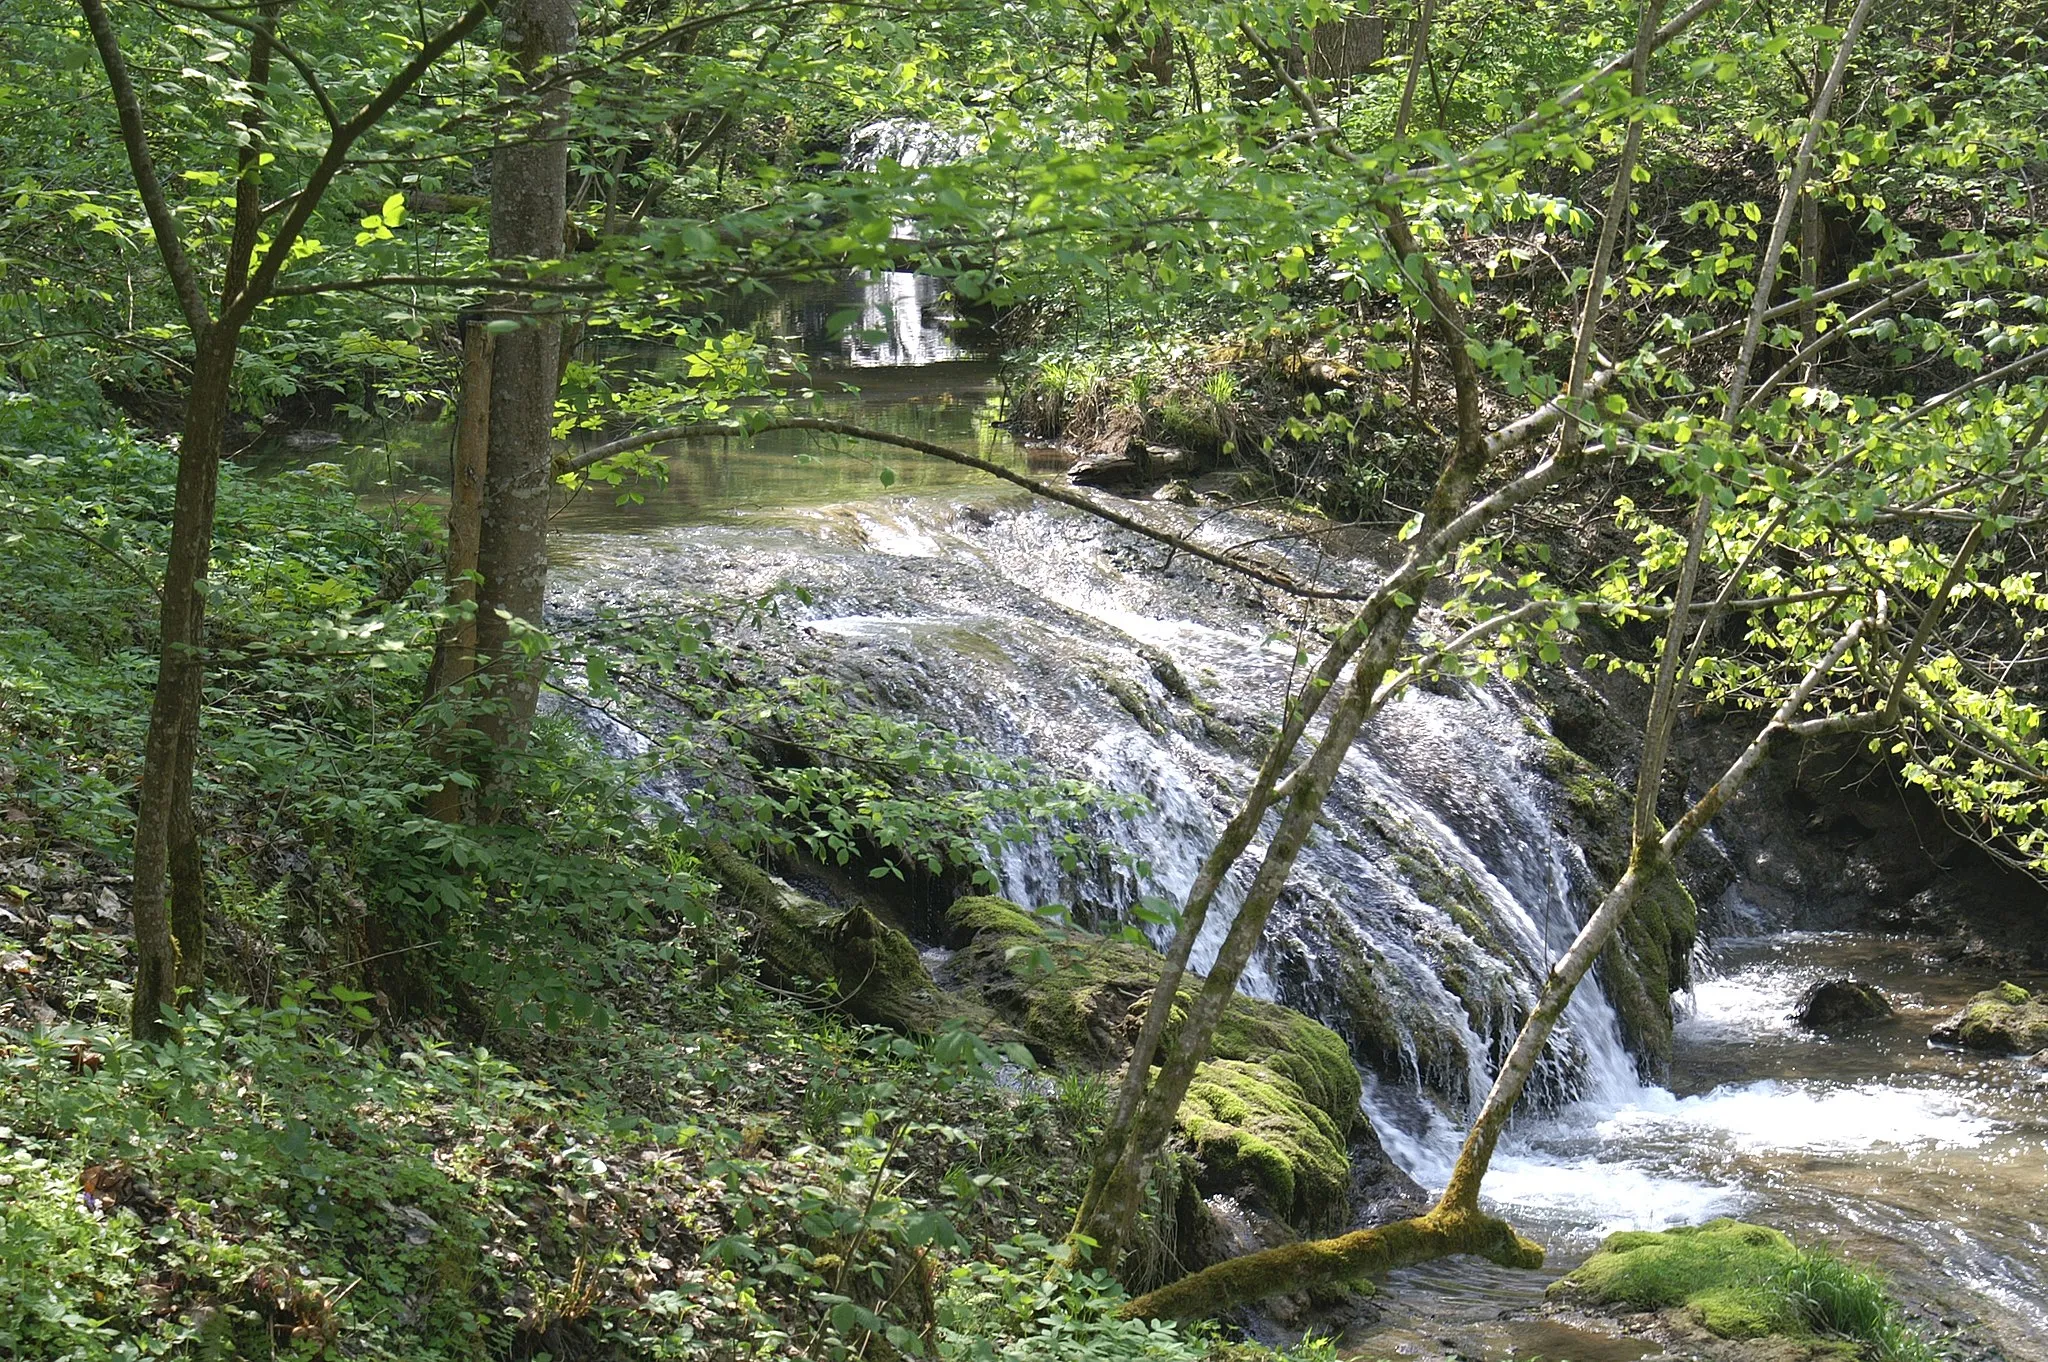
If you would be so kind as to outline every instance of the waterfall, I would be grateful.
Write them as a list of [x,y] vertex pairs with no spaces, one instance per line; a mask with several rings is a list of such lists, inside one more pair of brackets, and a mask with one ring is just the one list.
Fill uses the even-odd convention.
[[[1144,799],[1149,809],[1093,830],[1150,862],[1143,878],[1107,863],[1065,870],[1048,843],[1013,847],[995,868],[1003,893],[1026,903],[1071,905],[1085,919],[1115,919],[1147,894],[1179,901],[1253,776],[1263,737],[1292,678],[1293,646],[1271,640],[1263,603],[1245,603],[1197,569],[1125,571],[1130,546],[1121,533],[1072,512],[1028,502],[970,515],[942,498],[905,498],[822,512],[813,549],[750,562],[750,591],[785,573],[809,588],[806,664],[988,746]],[[1487,1088],[1554,955],[1575,932],[1595,886],[1555,815],[1558,795],[1540,768],[1540,718],[1503,688],[1456,686],[1403,695],[1377,718],[1349,756],[1241,987],[1319,1018],[1343,1035],[1384,1088],[1411,1088],[1455,1125]],[[1545,1105],[1635,1089],[1635,1068],[1596,980],[1589,980],[1567,1013],[1531,1091]],[[1265,846],[1262,837],[1228,882],[1193,956],[1197,969],[1210,964]],[[1211,523],[1215,534],[1253,532],[1225,517]]]
[[[860,276],[859,322],[841,340],[843,360],[857,368],[917,366],[959,360],[968,357],[953,335],[960,319],[945,308],[940,281],[909,271],[879,271]],[[871,174],[891,162],[908,170],[951,163],[972,154],[977,143],[973,137],[944,131],[926,122],[905,118],[887,118],[866,124],[852,132],[845,162],[854,169]],[[892,230],[895,240],[916,240],[916,223],[899,219]]]

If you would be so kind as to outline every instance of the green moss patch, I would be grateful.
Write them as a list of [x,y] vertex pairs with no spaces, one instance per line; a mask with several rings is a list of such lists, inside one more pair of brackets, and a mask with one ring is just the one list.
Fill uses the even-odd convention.
[[1625,1232],[1611,1236],[1596,1255],[1552,1286],[1550,1293],[1584,1303],[1644,1311],[1683,1309],[1714,1334],[1738,1340],[1778,1335],[1801,1339],[1823,1336],[1844,1339],[1874,1362],[1934,1362],[1936,1354],[1911,1330],[1879,1279],[1822,1253],[1802,1250],[1777,1229],[1719,1218],[1702,1225],[1657,1232]]
[[1616,1011],[1625,1040],[1647,1077],[1655,1077],[1669,1066],[1675,1022],[1672,994],[1690,985],[1689,956],[1696,938],[1697,910],[1694,899],[1673,871],[1666,867],[1653,878],[1630,913],[1623,919],[1617,939],[1606,948],[1599,961],[1600,981]]
[[1700,1226],[1660,1232],[1625,1232],[1611,1236],[1594,1257],[1558,1283],[1552,1291],[1581,1295],[1592,1302],[1650,1310],[1685,1306],[1713,1333],[1732,1338],[1807,1332],[1796,1306],[1782,1285],[1800,1256],[1789,1237],[1773,1229],[1722,1218]]
[[[1653,878],[1598,962],[1600,984],[1615,1008],[1624,1039],[1647,1077],[1656,1077],[1669,1066],[1675,1021],[1672,994],[1690,985],[1689,962],[1697,931],[1697,904],[1673,870],[1665,868]],[[1616,882],[1628,867],[1631,800],[1626,790],[1533,722],[1529,728],[1540,744],[1540,764],[1562,785],[1569,835],[1585,848],[1591,868],[1606,885]]]
[[1201,1181],[1208,1190],[1233,1190],[1247,1185],[1256,1189],[1275,1213],[1297,1224],[1316,1224],[1344,1206],[1351,1168],[1342,1129],[1290,1079],[1270,1067],[1242,1060],[1216,1059],[1200,1065],[1178,1118],[1202,1167]]
[[1023,937],[1041,937],[1044,933],[1041,924],[1022,908],[1006,899],[992,896],[971,896],[957,899],[947,911],[946,921],[958,944],[964,944],[983,933]]
[[[1180,1119],[1200,1154],[1209,1186],[1255,1186],[1278,1214],[1305,1226],[1342,1206],[1349,1177],[1348,1142],[1359,1121],[1360,1081],[1350,1050],[1339,1035],[1309,1017],[1277,1005],[1239,997],[1226,1009]],[[959,899],[947,913],[954,932],[972,935],[948,968],[964,992],[1024,1035],[1043,1060],[1066,1065],[1107,1069],[1123,1062],[1141,1024],[1164,959],[1150,947],[1073,930],[1050,931],[1019,906],[994,897]],[[1203,982],[1200,976],[1186,977],[1174,1021]]]
[[2018,985],[2005,980],[1995,988],[1977,994],[1963,1010],[1935,1029],[1934,1038],[1973,1049],[2002,1053],[2031,1053],[2048,1047],[2048,1004]]

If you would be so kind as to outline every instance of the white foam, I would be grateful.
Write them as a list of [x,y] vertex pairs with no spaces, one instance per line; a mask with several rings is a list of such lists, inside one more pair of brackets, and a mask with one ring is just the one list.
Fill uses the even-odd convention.
[[1796,999],[1818,973],[1810,969],[1787,966],[1772,968],[1754,967],[1731,974],[1697,980],[1693,989],[1691,1012],[1679,1025],[1685,1034],[1703,1039],[1717,1039],[1807,1035],[1792,1022]]
[[1745,1198],[1734,1186],[1674,1176],[1596,1156],[1562,1160],[1529,1153],[1503,1151],[1492,1163],[1484,1187],[1484,1198],[1514,1215],[1566,1224],[1577,1235],[1597,1238],[1624,1230],[1654,1230],[1693,1224],[1738,1210]]
[[1829,1153],[1895,1148],[1970,1148],[1986,1142],[1995,1132],[1998,1124],[1975,1109],[1966,1099],[1953,1093],[1881,1082],[1846,1085],[1764,1080],[1754,1083],[1720,1087],[1699,1096],[1680,1098],[1658,1089],[1645,1089],[1640,1103],[1622,1108],[1598,1123],[1596,1130],[1603,1139],[1624,1140],[1673,1124],[1716,1135],[1738,1152],[1783,1151]]

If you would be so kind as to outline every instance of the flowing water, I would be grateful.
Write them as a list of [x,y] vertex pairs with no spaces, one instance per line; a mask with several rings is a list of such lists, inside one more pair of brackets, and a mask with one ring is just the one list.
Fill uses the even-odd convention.
[[[2038,1257],[2048,1238],[2048,1094],[2019,1063],[1938,1050],[1926,1041],[1934,1019],[1992,981],[1919,956],[1913,944],[1835,936],[1778,936],[1719,944],[1681,1023],[1669,1088],[1642,1084],[1595,982],[1582,989],[1540,1093],[1547,1111],[1515,1126],[1487,1183],[1491,1202],[1552,1249],[1551,1271],[1518,1274],[1460,1261],[1395,1275],[1386,1323],[1356,1341],[1374,1354],[1438,1354],[1446,1337],[1472,1357],[1649,1355],[1633,1341],[1581,1337],[1555,1321],[1472,1324],[1540,1303],[1543,1285],[1613,1231],[1745,1215],[1887,1269],[1934,1320],[1974,1321],[2014,1359],[2048,1357],[2048,1281]],[[784,583],[805,584],[797,654],[802,662],[864,688],[882,704],[1151,801],[1151,809],[1108,831],[1153,863],[1143,885],[1111,867],[1064,873],[1045,847],[1020,847],[999,867],[1005,894],[1117,913],[1143,891],[1178,896],[1252,771],[1256,735],[1293,671],[1294,656],[1244,590],[1119,532],[999,488],[965,485],[823,505],[692,504],[661,526],[636,509],[630,534],[600,527],[596,510],[565,538],[562,609],[756,595]],[[1367,1109],[1390,1152],[1424,1186],[1442,1185],[1469,1100],[1483,1089],[1548,956],[1576,929],[1592,890],[1581,856],[1559,830],[1556,793],[1537,769],[1532,719],[1514,695],[1464,689],[1404,696],[1372,727],[1350,760],[1243,987],[1317,1015],[1348,1037],[1368,1074]],[[1902,1009],[1893,1021],[1823,1041],[1791,1026],[1795,997],[1824,974],[1850,974],[1883,987]],[[1219,544],[1255,527],[1225,514],[1197,531]],[[1212,958],[1221,924],[1197,947],[1197,968]],[[1192,513],[1152,509],[1195,530]]]
[[[871,482],[864,498],[823,506],[692,502],[659,526],[639,507],[631,536],[599,527],[596,509],[566,538],[563,607],[752,595],[800,581],[812,598],[799,612],[810,665],[864,687],[882,703],[1151,801],[1116,837],[1152,860],[1148,885],[1108,869],[1063,873],[1045,847],[1017,849],[999,869],[1011,897],[1118,911],[1143,891],[1179,895],[1252,770],[1253,736],[1291,675],[1295,657],[1238,587],[1083,518],[993,487],[885,494]],[[1570,1266],[1609,1232],[1748,1215],[1893,1271],[1915,1299],[1985,1324],[2016,1358],[2048,1355],[2048,1284],[2036,1259],[2048,1213],[2048,1102],[2018,1065],[1930,1048],[1931,1020],[1989,982],[1919,959],[1911,946],[1832,937],[1783,937],[1721,944],[1681,1025],[1670,1088],[1641,1084],[1597,984],[1584,990],[1543,1093],[1553,1112],[1518,1124],[1488,1181],[1492,1202],[1553,1249],[1553,1269]],[[1514,1013],[1583,913],[1590,887],[1581,857],[1560,832],[1525,714],[1512,695],[1462,690],[1407,695],[1376,724],[1350,760],[1244,987],[1318,1015],[1350,1038],[1370,1076],[1368,1108],[1390,1151],[1424,1185],[1441,1185],[1468,1100],[1488,1082]],[[1472,1318],[1536,1304],[1549,1277],[1457,1263],[1402,1274],[1389,1297]],[[1823,972],[1853,973],[1890,991],[1903,1009],[1893,1022],[1825,1042],[1791,1027],[1794,998]],[[1466,1328],[1396,1310],[1360,1345],[1393,1354],[1455,1336],[1473,1357],[1560,1349],[1570,1339],[1549,1321]],[[1568,1357],[1626,1356],[1635,1343],[1577,1339]],[[1254,528],[1222,515],[1200,529],[1218,543]],[[1214,958],[1213,930],[1194,963]]]
[[[1149,801],[1148,811],[1097,829],[1150,860],[1144,877],[1113,865],[1063,871],[1047,845],[1017,847],[997,869],[1006,895],[1114,918],[1147,892],[1178,899],[1254,770],[1263,735],[1299,665],[1279,601],[1162,547],[953,466],[792,433],[753,443],[701,441],[664,450],[670,478],[630,505],[587,491],[558,511],[553,612],[567,620],[597,607],[680,612],[800,584],[787,659],[859,687],[880,705]],[[1744,1214],[1883,1265],[1931,1309],[1980,1320],[2013,1359],[2048,1358],[2048,1282],[2040,1262],[2048,1213],[2048,1097],[2018,1065],[1929,1048],[1930,1018],[1988,982],[1933,965],[1902,944],[1806,935],[1722,943],[1705,964],[1667,1089],[1643,1085],[1597,982],[1583,986],[1531,1091],[1540,1113],[1513,1128],[1487,1184],[1494,1204],[1552,1249],[1552,1271],[1519,1274],[1461,1261],[1395,1274],[1386,1322],[1357,1342],[1376,1354],[1440,1354],[1447,1340],[1472,1357],[1637,1358],[1651,1350],[1545,1321],[1491,1322],[1540,1302],[1543,1285],[1613,1231]],[[1468,1105],[1483,1092],[1552,955],[1575,931],[1596,889],[1540,762],[1541,718],[1508,687],[1411,691],[1383,711],[1350,756],[1242,987],[1320,1017],[1349,1040],[1367,1078],[1367,1109],[1393,1157],[1424,1185],[1441,1185]],[[816,365],[858,372],[859,392],[832,401],[859,423],[966,446],[1014,466],[1058,467],[1058,454],[1017,448],[999,427],[994,369],[961,355],[921,291],[886,278],[851,281],[831,297],[790,298],[767,324],[806,341]],[[1299,572],[1362,584],[1373,577],[1369,545],[1334,540],[1283,516],[1151,506],[1157,521],[1216,546],[1259,537]],[[1885,987],[1903,1006],[1895,1021],[1825,1042],[1791,1028],[1792,998],[1821,973],[1851,973]],[[329,455],[386,494],[430,495],[447,434],[407,426]],[[894,358],[833,330],[831,310],[882,308]],[[1225,890],[1194,964],[1210,962],[1243,887],[1243,875]]]
[[[1555,1268],[1578,1261],[1607,1233],[1735,1215],[1780,1227],[1800,1240],[1884,1269],[1935,1329],[1965,1324],[2017,1362],[2048,1357],[2048,1076],[2019,1062],[1933,1046],[1928,1032],[1995,976],[1936,959],[1911,940],[1800,933],[1727,941],[1713,948],[1679,1031],[1670,1088],[1645,1087],[1624,1100],[1588,1102],[1521,1124],[1488,1184],[1495,1205],[1552,1248]],[[1471,1324],[1475,1299],[1498,1309],[1535,1306],[1542,1281],[1480,1265],[1453,1264],[1396,1274],[1396,1299],[1410,1303],[1360,1340],[1371,1353],[1437,1355],[1446,1336],[1475,1358],[1531,1349],[1527,1325]],[[1793,1025],[1796,1000],[1814,982],[1849,976],[1880,987],[1899,1010],[1885,1021],[1822,1037]],[[1425,1182],[1449,1165],[1451,1132],[1429,1127],[1402,1151]]]

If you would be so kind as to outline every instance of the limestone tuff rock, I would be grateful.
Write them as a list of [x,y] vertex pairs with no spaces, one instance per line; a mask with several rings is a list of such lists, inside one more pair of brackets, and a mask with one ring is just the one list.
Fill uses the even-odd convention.
[[1795,1008],[1793,1020],[1806,1029],[1824,1031],[1889,1017],[1895,1012],[1889,1000],[1878,988],[1850,979],[1832,979],[1816,984],[1802,995]]
[[1976,995],[1962,1010],[1938,1026],[1933,1033],[1935,1039],[1972,1049],[2007,1054],[2030,1054],[2048,1047],[2048,1000],[2008,981]]

